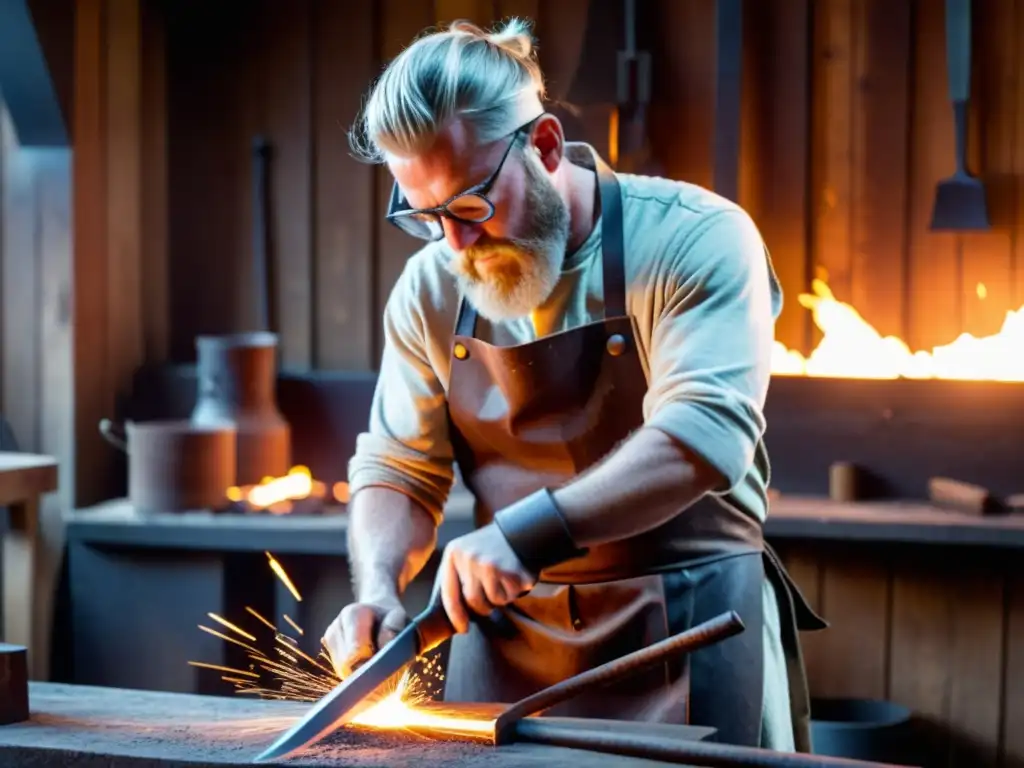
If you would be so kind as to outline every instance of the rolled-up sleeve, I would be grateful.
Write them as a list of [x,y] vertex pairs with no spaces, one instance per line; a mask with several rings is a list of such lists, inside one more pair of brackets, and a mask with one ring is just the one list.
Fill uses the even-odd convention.
[[426,328],[418,296],[418,279],[410,262],[391,292],[384,314],[384,345],[380,371],[372,403],[368,430],[357,437],[356,452],[349,462],[348,473],[351,495],[366,487],[383,486],[398,490],[416,500],[439,522],[453,481],[453,462],[448,430],[445,392],[430,362],[427,352]]
[[781,307],[781,295],[761,236],[752,220],[741,209],[728,209],[706,216],[695,226],[683,227],[666,247],[659,289],[664,297],[651,334],[650,383],[644,406],[646,424],[664,431],[697,454],[724,477],[725,487],[714,490],[724,493],[739,484],[749,470],[766,426],[763,409],[770,378],[774,322]]

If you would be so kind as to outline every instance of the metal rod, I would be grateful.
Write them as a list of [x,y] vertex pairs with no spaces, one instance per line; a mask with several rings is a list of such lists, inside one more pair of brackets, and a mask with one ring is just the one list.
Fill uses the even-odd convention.
[[635,0],[625,0],[625,21],[624,25],[625,35],[625,54],[630,58],[634,57],[637,51],[636,40],[636,13]]
[[269,272],[269,242],[270,238],[269,201],[269,178],[270,144],[264,136],[255,136],[252,143],[253,183],[253,237],[252,244],[254,321],[257,330],[270,331]]
[[510,725],[521,719],[549,708],[578,694],[619,680],[639,670],[664,661],[669,656],[676,653],[693,651],[740,633],[746,628],[736,611],[729,611],[692,628],[645,648],[584,672],[544,689],[513,704],[499,715],[495,724],[495,740],[501,744]]
[[656,735],[645,731],[629,732],[627,723],[618,724],[614,729],[582,728],[578,723],[558,722],[558,718],[537,717],[519,720],[512,724],[510,735],[513,741],[526,742],[683,764],[697,768],[735,768],[741,766],[760,768],[891,768],[900,768],[894,765],[818,755],[780,752],[752,747],[744,747]]

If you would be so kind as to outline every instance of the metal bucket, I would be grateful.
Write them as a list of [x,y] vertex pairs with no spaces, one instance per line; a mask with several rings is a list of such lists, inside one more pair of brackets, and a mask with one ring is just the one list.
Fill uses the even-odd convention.
[[908,708],[890,701],[859,699],[813,699],[811,703],[811,731],[814,754],[907,765],[914,765],[912,749],[911,713]]
[[139,422],[127,421],[123,429],[106,418],[100,424],[101,434],[113,445],[128,454],[128,497],[138,512],[174,512],[223,509],[228,505],[227,490],[236,483],[236,429],[227,425],[207,426],[197,425],[188,420],[159,420]]

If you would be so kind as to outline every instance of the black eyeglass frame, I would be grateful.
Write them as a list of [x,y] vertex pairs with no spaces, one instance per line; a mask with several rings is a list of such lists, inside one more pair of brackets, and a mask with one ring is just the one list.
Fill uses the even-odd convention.
[[[440,205],[432,208],[416,209],[405,207],[404,199],[397,182],[393,183],[386,220],[411,236],[430,241],[436,241],[445,237],[441,221],[442,217],[464,224],[477,225],[485,223],[493,218],[496,212],[496,206],[487,196],[497,180],[504,165],[521,135],[530,129],[544,115],[538,115],[508,134],[511,139],[500,161],[491,174],[483,181],[454,195]],[[487,212],[483,218],[470,219],[463,218],[447,209],[452,203],[466,197],[475,197],[486,206]],[[420,218],[410,219],[414,217],[434,217],[440,230],[435,234],[429,234],[429,224]],[[428,233],[417,231],[416,224],[426,227]]]

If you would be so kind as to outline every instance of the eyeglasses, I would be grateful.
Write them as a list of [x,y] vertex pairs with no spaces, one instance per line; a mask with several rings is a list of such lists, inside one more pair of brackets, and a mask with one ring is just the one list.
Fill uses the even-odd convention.
[[387,220],[413,237],[430,241],[440,240],[444,235],[442,217],[465,224],[481,224],[490,220],[495,214],[495,206],[488,196],[519,136],[531,128],[540,115],[513,131],[508,145],[498,165],[487,179],[452,197],[444,203],[436,207],[423,209],[411,209],[408,205],[396,182],[393,186],[390,199]]

